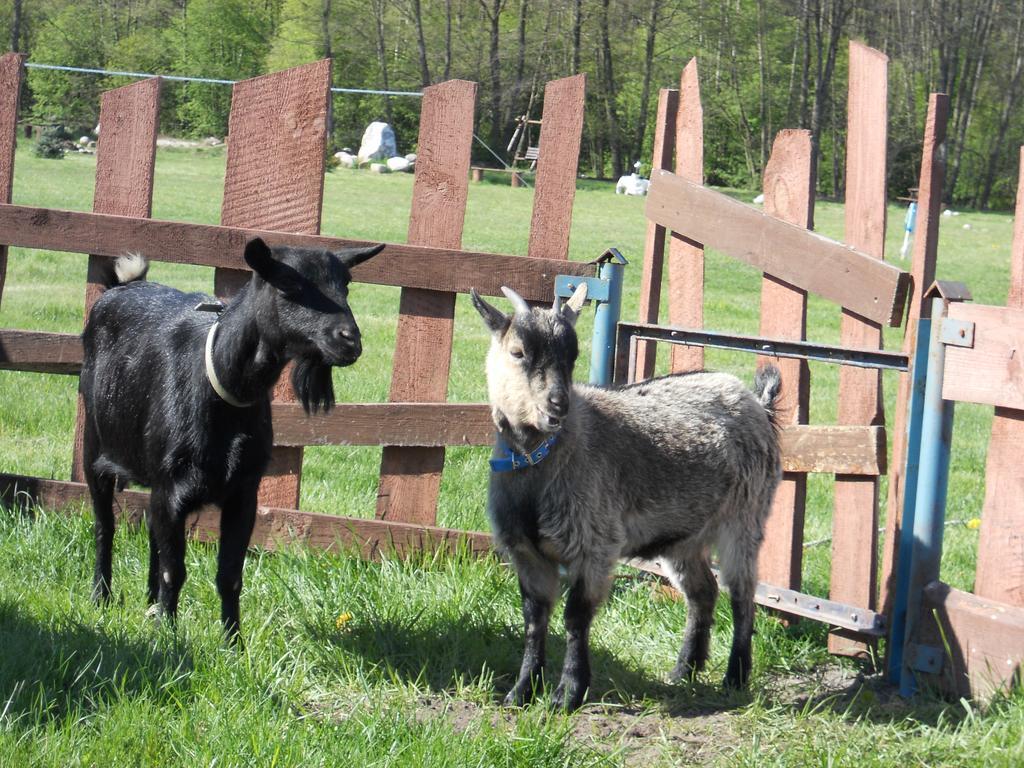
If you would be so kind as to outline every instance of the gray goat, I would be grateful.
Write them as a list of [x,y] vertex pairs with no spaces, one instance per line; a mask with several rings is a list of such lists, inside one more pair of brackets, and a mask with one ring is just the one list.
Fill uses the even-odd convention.
[[769,365],[757,371],[754,393],[728,373],[699,372],[663,377],[613,390],[572,384],[572,371],[579,351],[574,325],[587,293],[583,284],[564,306],[534,310],[513,290],[502,288],[516,310],[509,317],[472,291],[472,302],[493,335],[486,365],[490,402],[498,434],[490,481],[488,511],[497,546],[509,556],[519,576],[525,631],[525,649],[519,678],[504,702],[522,705],[532,698],[544,666],[549,617],[559,590],[559,566],[565,569],[569,583],[565,611],[567,653],[553,704],[573,710],[582,703],[590,682],[588,634],[595,611],[608,594],[613,570],[620,558],[661,559],[675,586],[685,593],[688,602],[687,625],[672,679],[688,678],[705,665],[718,588],[710,566],[710,548],[716,544],[722,580],[730,592],[735,632],[724,685],[744,687],[750,672],[757,562],[764,526],[781,473],[779,441],[773,410],[781,385],[778,369]]

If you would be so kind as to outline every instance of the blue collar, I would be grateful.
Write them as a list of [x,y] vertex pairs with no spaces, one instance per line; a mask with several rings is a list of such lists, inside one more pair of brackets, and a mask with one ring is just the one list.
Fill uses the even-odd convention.
[[558,432],[550,436],[535,449],[527,454],[515,453],[499,434],[496,434],[495,450],[499,458],[490,458],[490,464],[492,472],[505,472],[518,470],[537,465],[549,455],[551,447],[556,443]]

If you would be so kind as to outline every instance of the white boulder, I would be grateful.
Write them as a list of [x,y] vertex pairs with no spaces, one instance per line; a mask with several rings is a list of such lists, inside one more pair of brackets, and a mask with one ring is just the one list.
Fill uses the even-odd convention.
[[646,196],[650,183],[648,179],[643,178],[634,173],[627,176],[623,176],[618,179],[616,186],[616,194],[622,194],[640,196]]
[[338,161],[341,166],[351,168],[355,167],[357,163],[357,158],[349,152],[342,150],[334,154],[334,156]]
[[398,155],[395,135],[393,130],[389,124],[382,122],[373,122],[365,129],[358,154],[359,162],[364,162],[372,160],[384,160]]
[[391,157],[385,162],[389,170],[395,172],[406,172],[410,170],[411,164],[405,157]]
[[374,173],[383,174],[389,173],[391,171],[385,163],[378,163],[370,163],[369,170]]
[[406,155],[405,154],[405,158],[410,164],[414,164],[416,162],[417,156],[415,153],[410,153]]

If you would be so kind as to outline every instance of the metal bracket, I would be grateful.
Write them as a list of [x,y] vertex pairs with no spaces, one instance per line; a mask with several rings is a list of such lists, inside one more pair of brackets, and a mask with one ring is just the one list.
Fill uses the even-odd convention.
[[583,277],[571,275],[556,275],[555,280],[555,296],[562,298],[570,298],[581,283],[587,283],[587,301],[607,302],[609,298],[610,281],[599,277]]
[[973,348],[974,342],[975,324],[970,321],[964,321],[955,319],[948,317],[942,319],[941,338],[942,343],[948,346],[956,346],[960,347]]
[[597,259],[589,263],[599,265],[606,263],[615,263],[623,266],[628,265],[628,261],[617,248],[612,247],[608,249]]
[[943,653],[939,647],[928,645],[912,643],[908,643],[905,652],[905,657],[908,661],[910,668],[917,672],[932,674],[938,674],[943,669]]

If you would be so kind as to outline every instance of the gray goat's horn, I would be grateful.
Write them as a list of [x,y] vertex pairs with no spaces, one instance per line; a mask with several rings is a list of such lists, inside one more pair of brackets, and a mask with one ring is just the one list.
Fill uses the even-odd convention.
[[531,308],[521,296],[512,289],[505,286],[501,286],[501,290],[512,304],[517,314],[519,313],[528,314],[531,312]]

